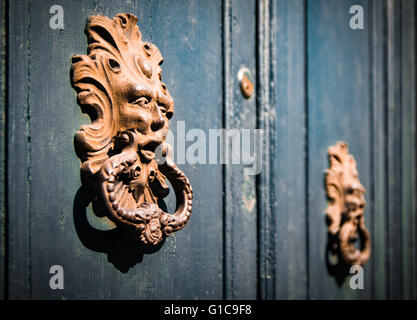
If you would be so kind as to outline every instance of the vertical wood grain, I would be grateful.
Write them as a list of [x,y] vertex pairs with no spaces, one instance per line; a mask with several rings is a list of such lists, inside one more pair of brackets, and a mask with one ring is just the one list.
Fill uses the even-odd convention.
[[373,178],[370,186],[368,204],[369,211],[372,215],[372,227],[373,231],[372,238],[372,266],[373,298],[378,299],[387,299],[387,293],[388,278],[387,271],[387,255],[388,251],[387,242],[387,217],[386,210],[387,204],[386,161],[387,157],[386,144],[386,109],[387,104],[386,97],[386,51],[387,46],[386,39],[386,34],[387,30],[386,19],[387,15],[385,2],[374,0],[370,2],[369,15],[370,36],[372,40],[372,51],[371,55],[372,67],[371,76],[370,80],[371,84],[371,92],[370,94],[372,103],[371,114],[372,119],[371,138],[371,165],[370,170]]
[[276,255],[275,248],[276,242],[275,221],[277,206],[275,191],[276,189],[276,125],[275,94],[274,89],[276,58],[275,38],[276,24],[275,15],[276,1],[262,0],[258,2],[257,26],[258,24],[258,47],[257,56],[258,70],[257,107],[258,127],[263,130],[262,155],[262,170],[258,176],[257,182],[258,194],[257,192],[258,206],[258,299],[275,299],[276,295],[275,289],[276,285]]
[[278,1],[274,12],[276,25],[275,38],[276,58],[274,86],[276,115],[276,138],[277,144],[274,160],[277,166],[276,191],[277,207],[275,211],[276,231],[275,245],[276,267],[276,285],[275,290],[277,299],[306,299],[308,282],[308,250],[307,243],[308,209],[306,203],[306,175],[307,171],[306,138],[306,94],[305,77],[306,73],[305,22],[305,0],[295,1]]
[[[225,274],[224,295],[226,299],[255,299],[257,294],[257,230],[256,177],[252,175],[245,175],[243,171],[244,164],[226,164],[225,169],[225,215],[224,219],[225,227],[224,231],[225,243],[224,251],[225,267]],[[239,1],[232,0],[224,2],[224,30],[225,98],[224,125],[226,129],[254,129],[256,125],[256,94],[249,99],[243,97],[237,77],[240,68],[247,67],[256,79],[256,4],[255,0]],[[229,152],[232,146],[229,144]]]
[[7,50],[6,42],[7,34],[6,28],[7,6],[7,2],[4,0],[0,3],[0,17],[1,21],[0,30],[0,152],[1,156],[0,163],[0,299],[4,299],[6,295],[5,289],[7,280],[6,269],[6,188],[6,157],[5,155],[7,146],[7,142],[6,138],[7,134],[6,129],[6,124],[7,80],[6,68]]
[[[308,94],[308,211],[309,259],[309,296],[313,299],[341,299],[370,298],[372,293],[371,276],[371,261],[364,269],[365,286],[363,290],[352,290],[349,286],[349,277],[340,285],[326,268],[327,227],[325,217],[327,202],[324,184],[324,173],[328,165],[327,148],[339,141],[346,141],[349,145],[349,150],[356,160],[361,182],[368,191],[372,177],[369,171],[370,125],[369,70],[369,38],[366,25],[364,30],[351,30],[349,26],[349,8],[356,3],[367,9],[368,1],[308,1],[307,28],[308,61],[307,72]],[[371,229],[369,207],[365,211],[365,222]],[[369,193],[364,195],[368,199]]]
[[403,191],[402,178],[403,153],[402,136],[403,129],[401,125],[402,121],[401,70],[401,39],[402,35],[401,24],[401,12],[402,2],[388,0],[387,4],[387,113],[387,181],[388,191],[387,195],[388,237],[388,268],[389,282],[388,287],[389,298],[394,299],[401,299],[403,293],[404,275],[402,268],[403,258],[402,244],[403,240],[403,228],[402,221],[403,203],[402,195]]
[[416,117],[416,30],[416,2],[411,0],[401,1],[401,55],[400,59],[401,63],[401,100],[402,116],[401,123],[402,133],[401,137],[402,143],[402,170],[401,174],[402,178],[402,246],[403,258],[402,262],[403,282],[403,287],[402,298],[407,299],[417,299],[417,266],[416,262],[417,256],[417,208],[416,204],[417,200],[417,170],[416,166],[417,162]]
[[8,179],[8,235],[8,277],[8,298],[13,299],[27,299],[32,297],[31,292],[31,249],[30,245],[31,229],[31,219],[29,207],[30,200],[31,168],[31,143],[30,110],[31,98],[30,94],[31,76],[29,67],[31,42],[30,33],[30,1],[9,1],[9,16],[15,18],[9,19],[8,68],[9,79],[8,92],[8,154],[8,172],[14,179]]
[[386,130],[386,176],[387,194],[386,205],[387,227],[387,296],[391,299],[412,299],[416,297],[416,221],[417,217],[416,206],[416,113],[415,109],[416,73],[416,51],[415,18],[416,12],[415,1],[395,1],[387,0],[386,5],[386,20],[387,26],[386,43],[386,116],[385,120]]

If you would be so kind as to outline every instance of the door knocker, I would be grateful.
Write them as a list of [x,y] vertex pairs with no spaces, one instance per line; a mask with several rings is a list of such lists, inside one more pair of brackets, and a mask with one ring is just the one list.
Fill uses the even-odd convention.
[[[356,162],[353,156],[348,153],[348,145],[344,142],[339,142],[335,145],[328,148],[329,163],[330,167],[326,171],[325,182],[327,194],[329,201],[326,213],[329,223],[328,230],[332,245],[331,249],[333,254],[337,254],[347,265],[359,265],[364,266],[370,256],[371,248],[371,240],[369,231],[365,225],[364,216],[364,211],[366,203],[364,196],[365,189],[359,180]],[[356,240],[360,240],[360,249],[355,246]]]
[[[72,57],[71,78],[71,85],[77,93],[77,102],[83,113],[88,113],[92,123],[81,126],[74,139],[76,153],[81,161],[81,171],[82,183],[88,185],[94,192],[93,209],[97,215],[106,216],[118,226],[125,229],[137,240],[145,245],[156,245],[173,232],[182,229],[189,220],[192,209],[192,189],[186,176],[175,164],[170,157],[170,147],[165,141],[169,121],[174,113],[174,102],[161,78],[163,57],[156,46],[143,41],[134,15],[123,13],[111,19],[105,16],[89,16],[85,30],[88,41],[87,55],[76,55]],[[165,213],[158,205],[158,201],[169,193],[166,177],[170,182],[176,194],[177,208],[174,214]],[[161,156],[158,162],[158,151]]]

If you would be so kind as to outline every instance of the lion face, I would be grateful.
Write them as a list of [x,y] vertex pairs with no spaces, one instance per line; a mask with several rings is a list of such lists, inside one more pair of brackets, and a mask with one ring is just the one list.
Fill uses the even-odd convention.
[[78,102],[84,112],[89,114],[92,121],[90,125],[83,125],[75,137],[75,142],[77,153],[82,161],[82,170],[86,176],[96,174],[106,159],[113,154],[120,153],[124,147],[123,140],[123,135],[130,131],[136,134],[138,151],[145,161],[153,161],[155,148],[164,141],[169,122],[174,113],[174,102],[165,85],[162,81],[162,74],[161,65],[164,59],[156,46],[142,41],[140,32],[136,24],[137,18],[130,14],[119,14],[113,19],[103,16],[92,16],[88,18],[85,32],[88,39],[88,55],[82,55],[74,56],[72,60],[71,78],[73,87],[77,92]]
[[345,198],[343,211],[347,218],[355,220],[363,216],[364,210],[366,203],[364,196],[365,192],[365,189],[359,180],[355,162],[353,158],[349,159],[352,166],[344,166],[344,171],[340,178],[340,184],[342,185],[344,197]]
[[76,151],[82,162],[81,167],[83,178],[94,188],[97,184],[97,175],[104,163],[111,157],[130,154],[133,164],[120,172],[120,180],[125,186],[125,194],[120,195],[126,202],[126,207],[132,209],[144,202],[155,203],[166,194],[165,176],[160,173],[155,158],[155,149],[163,143],[169,126],[169,121],[174,113],[174,102],[162,79],[162,56],[157,47],[152,44],[142,41],[141,34],[136,24],[137,18],[130,14],[119,14],[113,19],[103,16],[92,16],[88,18],[85,32],[88,39],[88,55],[79,55],[72,58],[71,78],[73,86],[77,93],[77,99],[82,111],[90,115],[91,124],[82,126],[75,136]]
[[119,134],[131,130],[137,131],[139,137],[139,147],[146,149],[147,144],[151,148],[161,143],[164,139],[162,132],[168,129],[168,123],[174,112],[174,103],[172,98],[167,89],[165,84],[161,82],[161,69],[162,57],[157,48],[150,44],[146,43],[142,48],[138,48],[138,52],[127,59],[120,63],[107,55],[105,59],[107,62],[106,74],[108,78],[111,89],[114,95],[115,119],[117,126],[114,130]]
[[[330,167],[326,172],[326,189],[329,202],[326,212],[329,222],[328,230],[333,240],[337,239],[334,244],[333,250],[340,248],[340,253],[346,263],[353,264],[365,264],[369,257],[370,251],[370,237],[364,221],[364,213],[366,202],[364,197],[365,189],[359,180],[355,159],[348,152],[348,146],[345,142],[340,142],[335,145],[330,147],[328,151]],[[362,250],[358,250],[354,244],[360,237]]]

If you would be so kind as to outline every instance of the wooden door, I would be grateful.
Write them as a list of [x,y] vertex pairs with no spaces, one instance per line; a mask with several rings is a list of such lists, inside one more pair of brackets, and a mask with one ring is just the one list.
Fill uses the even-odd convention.
[[[417,288],[415,274],[416,262],[416,177],[415,86],[416,66],[415,3],[410,1],[270,1],[261,6],[263,15],[271,22],[261,30],[261,40],[264,47],[261,52],[261,62],[266,63],[268,75],[261,85],[271,87],[261,101],[261,124],[270,135],[266,143],[270,151],[260,178],[262,192],[266,194],[260,203],[261,241],[260,279],[263,286],[262,297],[285,299],[362,299],[415,298]],[[357,162],[360,180],[366,189],[365,221],[372,235],[372,255],[364,270],[364,289],[351,290],[348,277],[339,283],[326,261],[327,226],[324,214],[328,203],[324,182],[325,171],[328,167],[327,148],[338,141],[346,141]],[[349,9],[354,5],[362,6],[364,14],[364,29],[351,29],[349,22],[353,15]]]
[[[246,213],[243,221],[231,221],[232,207],[225,218],[224,204],[226,197],[231,197],[242,188],[239,181],[233,181],[233,186],[225,178],[223,165],[179,165],[189,178],[194,190],[193,216],[187,228],[169,238],[158,252],[142,255],[124,243],[118,243],[106,218],[96,218],[91,209],[90,199],[80,183],[79,161],[74,151],[73,138],[80,125],[91,121],[80,110],[76,103],[76,96],[70,84],[69,73],[72,54],[85,54],[87,41],[83,32],[87,16],[100,14],[112,17],[121,12],[135,13],[144,39],[155,44],[164,55],[163,77],[175,101],[176,111],[171,127],[175,134],[177,120],[185,123],[186,129],[197,128],[204,130],[222,128],[226,122],[229,126],[255,127],[255,99],[245,102],[246,118],[224,120],[224,105],[225,89],[236,95],[231,86],[224,87],[226,67],[231,75],[236,73],[241,63],[254,69],[256,32],[255,21],[256,6],[254,1],[227,5],[234,17],[227,45],[224,41],[224,8],[221,1],[200,2],[190,1],[101,1],[68,1],[61,4],[64,10],[64,30],[52,30],[48,24],[51,17],[50,8],[55,2],[10,1],[8,5],[9,56],[8,161],[8,211],[17,213],[8,215],[7,297],[11,298],[72,299],[220,299],[225,295],[256,298],[256,206]],[[52,291],[49,286],[49,270],[52,265],[61,265],[65,273],[65,290]],[[254,197],[254,176],[244,186],[248,196]],[[175,197],[169,197],[167,207],[175,206]],[[224,52],[228,52],[229,62],[225,63]],[[231,231],[224,237],[226,225]],[[231,49],[231,42],[236,43],[235,49]],[[232,99],[229,108],[237,102]]]
[[[140,0],[60,1],[64,14],[64,29],[52,29],[50,25],[52,1],[3,0],[0,12],[2,18],[0,51],[1,151],[2,157],[0,180],[1,208],[0,297],[7,299],[374,299],[417,297],[416,122],[416,3],[411,0],[279,0],[145,1]],[[176,110],[170,126],[175,136],[179,130],[200,129],[208,135],[210,129],[262,129],[263,135],[260,155],[262,167],[258,175],[242,175],[243,164],[178,164],[190,179],[194,192],[193,214],[187,226],[167,239],[161,248],[154,252],[138,252],[136,247],[119,239],[112,224],[92,212],[90,196],[80,181],[80,162],[74,150],[74,135],[81,125],[91,121],[76,104],[76,94],[70,84],[71,55],[86,53],[85,23],[88,16],[101,14],[112,18],[121,11],[136,15],[143,38],[157,46],[164,57],[163,78],[175,102]],[[364,290],[354,290],[349,285],[349,275],[340,283],[326,264],[327,228],[325,212],[328,201],[324,184],[324,172],[328,167],[327,148],[338,141],[346,141],[357,162],[359,177],[366,190],[365,222],[372,236],[372,254],[364,269]],[[248,100],[242,94],[237,74],[242,67],[252,72],[255,89]],[[64,290],[52,290],[49,284],[52,265],[62,266],[64,273]],[[352,30],[349,25],[352,5],[360,5],[364,11],[364,29]],[[175,209],[175,197],[171,194],[165,202],[169,210]]]

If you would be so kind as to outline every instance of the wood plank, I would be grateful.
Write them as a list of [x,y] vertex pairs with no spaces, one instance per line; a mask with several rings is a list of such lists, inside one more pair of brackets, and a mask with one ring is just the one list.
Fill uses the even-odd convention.
[[[73,148],[73,136],[81,124],[89,121],[76,104],[75,94],[69,83],[70,57],[74,54],[84,54],[86,49],[86,40],[83,32],[86,17],[92,14],[102,14],[112,17],[120,12],[131,12],[138,16],[143,38],[156,44],[165,58],[163,77],[176,103],[176,114],[172,123],[173,132],[179,119],[186,121],[186,128],[200,128],[206,131],[210,128],[221,128],[222,98],[221,22],[222,14],[220,1],[204,2],[183,1],[174,4],[168,1],[151,2],[143,1],[102,1],[96,4],[86,1],[79,2],[61,1],[65,14],[64,30],[49,30],[49,9],[53,1],[32,2],[30,16],[30,28],[31,46],[29,71],[30,76],[31,177],[30,200],[33,298],[57,299],[220,299],[223,293],[222,236],[222,202],[213,199],[222,199],[222,166],[202,166],[178,165],[189,177],[194,190],[193,215],[186,228],[169,238],[158,252],[144,255],[141,262],[135,264],[137,257],[122,257],[133,251],[111,242],[112,237],[109,231],[92,230],[85,218],[85,207],[88,200],[84,192],[80,190],[79,163]],[[63,266],[65,273],[65,290],[49,290],[49,267],[55,264]],[[87,208],[87,220],[98,229],[110,228],[106,223],[97,218]],[[168,207],[174,205],[168,201]]]
[[[225,164],[225,245],[224,249],[225,271],[224,298],[229,299],[255,299],[257,294],[257,229],[256,176],[243,174],[244,164]],[[240,68],[247,67],[256,78],[256,2],[252,0],[240,1],[232,0],[224,3],[225,71],[225,129],[254,129],[256,125],[256,95],[247,100],[242,95],[237,77]],[[233,146],[229,143],[229,151]]]
[[402,237],[402,214],[403,210],[402,195],[402,131],[402,127],[399,125],[402,121],[401,88],[401,2],[389,0],[387,2],[387,98],[387,168],[388,178],[387,182],[388,188],[387,198],[388,230],[388,276],[389,274],[388,293],[390,299],[401,299],[403,292],[403,277],[402,262],[403,264]]
[[[163,77],[175,100],[177,113],[172,127],[176,128],[175,121],[185,121],[186,129],[197,128],[207,133],[210,128],[222,128],[223,107],[222,66],[222,1],[188,1],[173,2],[168,0],[153,4],[150,34],[154,41],[163,52],[165,60]],[[161,284],[157,274],[154,281],[160,286],[159,291],[163,293],[165,283],[171,282],[172,296],[184,299],[220,299],[223,295],[223,239],[221,235],[223,230],[223,169],[217,165],[195,165],[185,164],[180,166],[190,179],[194,192],[193,215],[188,226],[177,234],[175,257],[165,257],[166,263],[172,269],[164,277]],[[176,274],[176,279],[172,279],[172,274]]]
[[271,90],[275,93],[276,123],[276,138],[277,144],[274,157],[277,167],[277,177],[273,179],[277,183],[276,190],[277,207],[275,213],[276,245],[275,243],[276,275],[275,297],[279,299],[306,299],[308,292],[308,277],[307,216],[308,209],[306,203],[306,160],[306,121],[305,106],[306,98],[305,75],[305,1],[278,1],[274,11],[276,26],[275,39],[276,57],[275,76]]
[[[369,171],[371,154],[370,135],[369,60],[369,39],[368,26],[363,30],[351,30],[349,26],[349,9],[354,3],[367,9],[368,1],[308,1],[307,6],[307,43],[308,67],[307,71],[308,91],[308,167],[309,171],[308,182],[309,214],[308,218],[309,250],[309,297],[313,299],[338,299],[371,298],[372,291],[370,263],[364,269],[365,286],[363,290],[351,290],[347,278],[340,287],[326,266],[327,226],[325,220],[325,212],[327,205],[326,192],[323,184],[325,171],[328,167],[327,148],[339,141],[346,141],[349,145],[350,152],[356,159],[361,182],[368,191],[372,177]],[[365,212],[366,225],[371,228],[369,208]],[[369,192],[365,196],[369,201]]]
[[407,299],[417,299],[417,235],[416,231],[417,227],[417,208],[416,204],[417,194],[417,176],[416,167],[417,163],[416,114],[416,16],[416,2],[411,0],[406,0],[401,2],[401,78],[402,136],[402,203],[402,243],[403,259],[402,263],[403,281],[403,293],[402,298]]
[[276,1],[258,1],[258,75],[257,79],[258,83],[257,97],[258,103],[257,111],[258,123],[258,127],[263,130],[262,153],[262,170],[259,175],[257,184],[258,192],[258,277],[258,299],[275,299],[275,285],[276,281],[275,272],[276,267],[275,258],[275,245],[276,241],[275,224],[275,217],[277,206],[275,192],[276,170],[276,119],[273,83],[273,79],[275,79],[276,50],[275,41],[275,13]]
[[31,129],[29,122],[30,116],[29,112],[30,96],[30,78],[29,65],[31,40],[29,36],[30,25],[29,18],[29,6],[26,0],[9,1],[9,17],[19,17],[19,19],[9,19],[9,44],[8,69],[9,74],[8,97],[8,166],[7,170],[11,179],[8,179],[8,262],[8,299],[27,299],[31,297],[31,250],[30,246],[31,228],[31,219],[29,210],[31,177],[30,156],[31,143],[30,136]]
[[258,2],[258,41],[257,45],[258,49],[258,89],[257,93],[258,105],[257,109],[258,127],[263,130],[262,153],[262,170],[258,177],[258,265],[258,299],[275,299],[275,284],[276,280],[275,273],[275,215],[276,207],[275,191],[276,165],[275,159],[276,153],[276,144],[275,137],[276,127],[275,123],[276,121],[275,106],[272,91],[276,57],[275,42],[275,12],[276,2],[267,0]]
[[369,24],[371,28],[370,32],[372,40],[372,66],[371,83],[372,115],[373,121],[371,139],[372,151],[370,171],[373,177],[370,186],[369,200],[367,205],[371,214],[372,223],[372,238],[373,242],[372,249],[372,273],[373,279],[372,281],[374,290],[373,294],[373,298],[378,299],[386,299],[388,279],[387,272],[387,255],[388,251],[387,244],[387,223],[386,214],[387,200],[386,165],[387,161],[386,150],[386,112],[387,108],[386,93],[386,16],[386,6],[383,1],[373,0],[370,4],[369,12],[371,12]]
[[0,299],[5,299],[6,293],[5,288],[7,280],[6,279],[6,227],[6,177],[5,173],[6,167],[6,155],[5,157],[7,141],[6,138],[7,134],[6,129],[6,118],[7,92],[6,67],[7,53],[6,40],[7,36],[6,29],[7,5],[6,1],[3,0],[0,5],[0,14],[1,20],[0,31],[0,152],[1,156],[0,163]]

